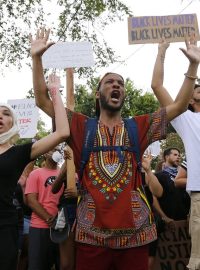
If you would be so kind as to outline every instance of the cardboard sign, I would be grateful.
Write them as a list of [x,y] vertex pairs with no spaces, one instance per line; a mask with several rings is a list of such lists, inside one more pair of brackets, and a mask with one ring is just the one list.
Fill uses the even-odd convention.
[[135,44],[154,43],[158,43],[164,38],[169,42],[177,42],[184,41],[186,37],[190,36],[192,32],[194,32],[198,41],[200,39],[197,18],[196,14],[179,14],[181,15],[158,16],[154,16],[132,17],[128,18],[128,30],[129,44]]
[[187,270],[186,266],[188,263],[190,255],[190,251],[191,247],[190,237],[188,231],[188,226],[186,220],[182,220],[184,221],[176,221],[176,230],[173,232],[167,230],[163,233],[160,234],[159,239],[158,245],[155,265],[154,269],[157,270]]
[[35,99],[17,99],[15,100],[8,100],[8,102],[15,111],[17,115],[18,123],[20,138],[32,138],[36,135],[37,131],[37,124],[39,116],[38,108],[35,103]]
[[63,69],[73,67],[89,67],[94,65],[92,46],[90,42],[58,42],[50,47],[44,54],[42,57],[42,60],[44,68],[54,68]]

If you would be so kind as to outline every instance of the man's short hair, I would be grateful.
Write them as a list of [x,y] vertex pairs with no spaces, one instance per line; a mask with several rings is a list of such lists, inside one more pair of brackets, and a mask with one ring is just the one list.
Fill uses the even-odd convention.
[[[110,74],[116,74],[120,76],[123,80],[124,82],[124,78],[119,74],[114,72],[108,72],[104,74],[104,75],[100,80],[97,87],[96,91],[99,91],[102,83],[103,79]],[[96,117],[99,117],[100,115],[100,109],[99,100],[96,100]]]
[[170,147],[170,148],[165,149],[163,153],[163,159],[165,160],[167,155],[168,157],[170,155],[172,150],[177,150],[179,153],[180,155],[180,150],[178,148],[174,147]]

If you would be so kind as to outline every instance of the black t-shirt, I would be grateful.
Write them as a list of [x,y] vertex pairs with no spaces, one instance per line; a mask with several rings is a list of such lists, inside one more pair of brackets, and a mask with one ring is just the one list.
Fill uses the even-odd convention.
[[181,220],[186,219],[190,209],[190,197],[186,190],[182,188],[179,188],[175,187],[174,182],[167,173],[162,171],[162,172],[157,173],[155,174],[163,188],[163,194],[161,198],[158,198],[158,200],[162,209],[167,216],[175,220]]
[[16,186],[19,179],[26,165],[31,161],[30,156],[31,151],[32,143],[27,143],[29,144],[19,145],[13,146],[6,151],[0,155],[0,225],[17,224],[17,219],[16,208],[13,204],[13,197]]

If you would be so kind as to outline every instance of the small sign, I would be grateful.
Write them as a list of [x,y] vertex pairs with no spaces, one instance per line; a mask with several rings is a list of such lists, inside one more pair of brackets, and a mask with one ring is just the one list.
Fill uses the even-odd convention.
[[145,151],[144,153],[147,154],[149,153],[150,154],[154,157],[157,157],[160,153],[161,149],[160,148],[160,142],[158,141],[156,141],[154,142],[148,146],[148,147]]
[[13,108],[17,115],[19,131],[20,138],[32,138],[36,135],[37,131],[37,124],[39,116],[38,108],[35,103],[35,99],[31,99],[33,98],[29,99],[24,99],[8,100],[8,104]]
[[62,69],[74,67],[89,67],[94,65],[94,62],[92,46],[90,42],[58,42],[50,47],[44,54],[42,57],[43,67],[46,68],[55,68]]
[[173,232],[168,229],[164,232],[160,234],[158,244],[156,256],[156,260],[155,264],[154,269],[159,270],[185,270],[187,269],[187,265],[189,261],[191,245],[191,239],[189,235],[188,228],[188,224],[186,220],[181,220],[183,221],[175,221],[176,227],[174,232],[173,230]]
[[185,38],[191,35],[194,31],[198,41],[200,39],[199,32],[198,23],[196,14],[182,14],[178,15],[156,16],[128,17],[128,30],[129,44],[134,44],[155,43],[159,43],[163,38],[169,42],[180,42],[185,40]]

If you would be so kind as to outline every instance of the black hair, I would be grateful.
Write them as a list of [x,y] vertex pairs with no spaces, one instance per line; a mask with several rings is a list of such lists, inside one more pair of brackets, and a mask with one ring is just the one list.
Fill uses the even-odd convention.
[[[112,72],[108,72],[104,74],[104,75],[100,80],[97,86],[96,92],[97,91],[99,91],[103,80],[105,77],[111,74],[116,74],[120,76],[122,79],[124,83],[124,79],[120,74]],[[100,100],[96,99],[96,117],[99,117],[100,115],[100,108],[99,101]]]
[[164,161],[165,159],[165,157],[170,155],[172,150],[177,150],[179,153],[180,155],[180,150],[178,148],[174,147],[169,147],[171,148],[166,148],[168,149],[164,150],[163,155]]
[[112,72],[108,72],[104,74],[104,75],[100,80],[97,87],[96,91],[99,91],[100,90],[101,84],[104,78],[109,75],[111,74],[115,74],[119,75],[122,79],[124,82],[124,79],[120,74]]

